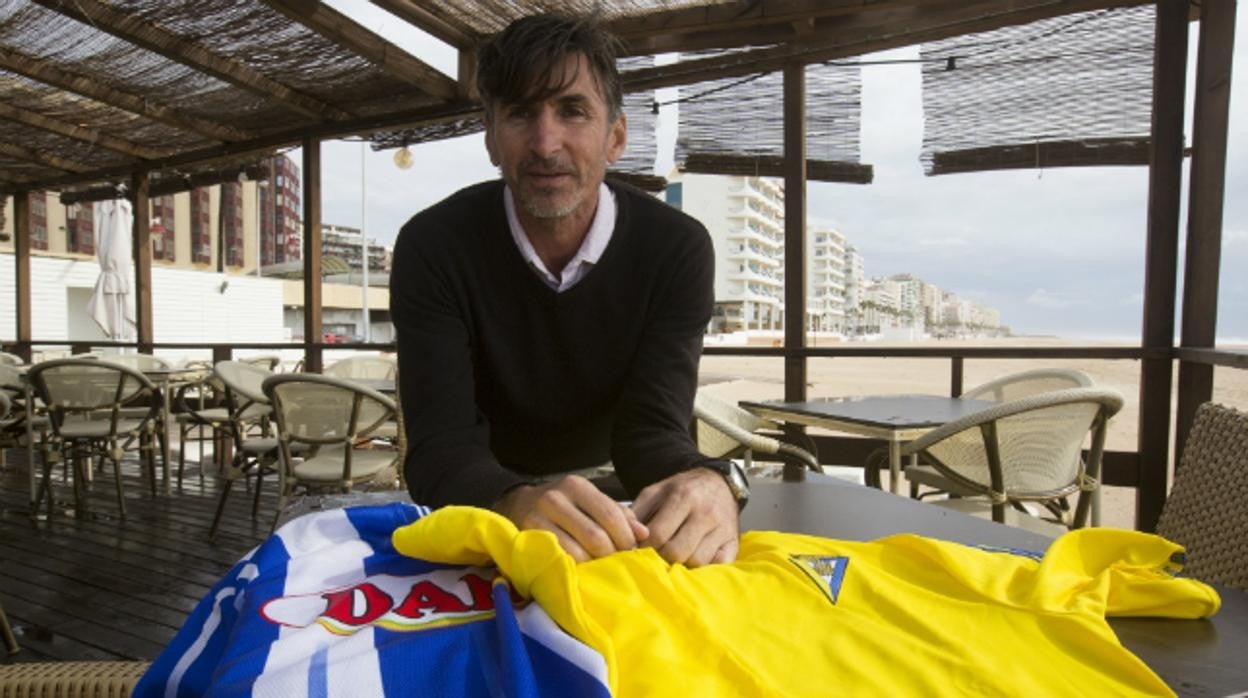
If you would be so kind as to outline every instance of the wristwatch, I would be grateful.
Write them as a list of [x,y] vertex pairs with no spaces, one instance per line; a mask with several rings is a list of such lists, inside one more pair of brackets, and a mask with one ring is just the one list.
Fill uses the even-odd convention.
[[699,465],[719,473],[725,480],[738,506],[739,511],[744,509],[749,497],[749,485],[743,468],[737,463],[733,461],[717,459],[703,461]]

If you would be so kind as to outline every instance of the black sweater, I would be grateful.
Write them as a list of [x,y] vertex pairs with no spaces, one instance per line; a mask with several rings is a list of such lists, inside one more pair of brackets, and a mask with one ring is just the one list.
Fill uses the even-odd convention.
[[633,497],[645,486],[703,462],[689,433],[702,337],[713,306],[713,249],[708,233],[698,221],[629,186],[610,183],[619,207],[611,241],[595,267],[572,288],[557,294],[527,265],[510,235],[504,210],[502,181],[474,185],[417,214],[403,228],[396,243],[391,284],[391,311],[398,338],[401,394],[408,442],[404,473],[414,501],[428,505],[467,504],[489,507],[506,489],[538,476],[613,462],[618,476]]

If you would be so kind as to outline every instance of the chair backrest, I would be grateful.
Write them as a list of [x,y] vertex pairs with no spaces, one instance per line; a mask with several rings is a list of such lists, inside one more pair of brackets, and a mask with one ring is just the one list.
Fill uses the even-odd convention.
[[1093,381],[1083,372],[1071,369],[1044,368],[1006,375],[975,387],[963,393],[962,398],[988,400],[1004,402],[1046,392],[1076,388],[1093,387]]
[[1213,403],[1206,403],[1199,408],[1183,451],[1170,494],[1164,505],[1157,527],[1157,533],[1186,547],[1186,559],[1183,572],[1204,581],[1248,590],[1248,446],[1248,413]]
[[[143,374],[129,367],[96,360],[60,359],[37,364],[28,371],[28,378],[52,415],[54,428],[58,428],[66,416],[86,415],[111,408],[115,422],[118,408],[145,394],[149,396],[155,395],[155,387]],[[157,402],[152,400],[153,415]]]
[[[695,420],[695,436],[697,448],[702,454],[714,457],[724,457],[749,447],[741,432],[752,434],[758,430],[778,428],[775,423],[761,418],[701,388],[695,394],[693,413]],[[740,431],[730,429],[724,430],[715,428],[714,423],[723,423],[731,427],[738,427]]]
[[22,357],[15,354],[0,351],[0,365],[7,365],[16,366],[24,364],[25,362]]
[[[923,452],[941,474],[966,488],[999,500],[1047,500],[1093,486],[1086,478],[1098,478],[1108,420],[1122,408],[1122,396],[1113,391],[1093,388],[1074,388],[1047,392],[995,405],[932,430],[904,447],[903,454]],[[1079,456],[1090,429],[1094,435],[1087,465]],[[1087,513],[1087,497],[1081,497],[1075,520],[1076,525],[1082,525]]]
[[141,372],[151,370],[168,370],[173,367],[167,360],[148,354],[137,353],[139,354],[124,354],[102,355],[99,360],[130,367]]
[[263,390],[273,405],[280,439],[285,453],[283,461],[290,464],[288,446],[292,442],[306,443],[316,448],[323,446],[336,446],[342,449],[346,459],[355,442],[395,417],[397,410],[395,403],[380,393],[346,380],[315,374],[279,374],[264,380]]
[[0,392],[0,419],[3,419],[7,417],[11,407],[10,399],[7,394]]
[[394,380],[397,368],[397,362],[393,357],[371,356],[353,356],[338,361],[324,369],[323,374],[327,376],[346,379],[356,378],[367,379]]
[[255,356],[241,357],[237,359],[238,362],[245,363],[264,368],[270,373],[277,372],[281,364],[281,357],[276,355],[253,355]]
[[231,412],[240,411],[249,403],[267,404],[268,400],[263,391],[263,381],[273,375],[272,371],[266,369],[258,365],[242,361],[220,361],[213,367],[213,374],[223,385],[231,402],[236,403],[230,406]]

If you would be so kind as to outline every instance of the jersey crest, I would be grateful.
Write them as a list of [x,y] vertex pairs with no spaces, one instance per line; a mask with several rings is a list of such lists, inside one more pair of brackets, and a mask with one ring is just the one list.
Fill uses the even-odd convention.
[[850,558],[843,556],[796,555],[790,555],[788,559],[811,580],[829,600],[834,606],[837,602],[848,564]]

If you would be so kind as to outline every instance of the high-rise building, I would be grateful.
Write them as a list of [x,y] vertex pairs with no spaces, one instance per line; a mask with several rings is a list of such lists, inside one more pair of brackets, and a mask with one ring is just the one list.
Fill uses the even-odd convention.
[[861,316],[861,306],[865,281],[865,266],[863,258],[852,245],[846,243],[844,261],[845,283],[845,301],[846,331],[851,334],[858,330],[858,322]]
[[811,329],[824,332],[844,332],[846,328],[846,246],[844,234],[835,229],[807,231],[807,311],[812,320]]
[[301,200],[301,183],[300,170],[290,158],[279,154],[267,162],[270,169],[268,180],[260,184],[261,238],[261,263],[265,266],[302,259]]
[[768,178],[685,174],[668,186],[666,200],[702,222],[710,232],[715,249],[716,269],[714,289],[716,307],[711,330],[728,332],[745,329],[780,329],[783,325],[784,265],[784,191],[782,182]]

